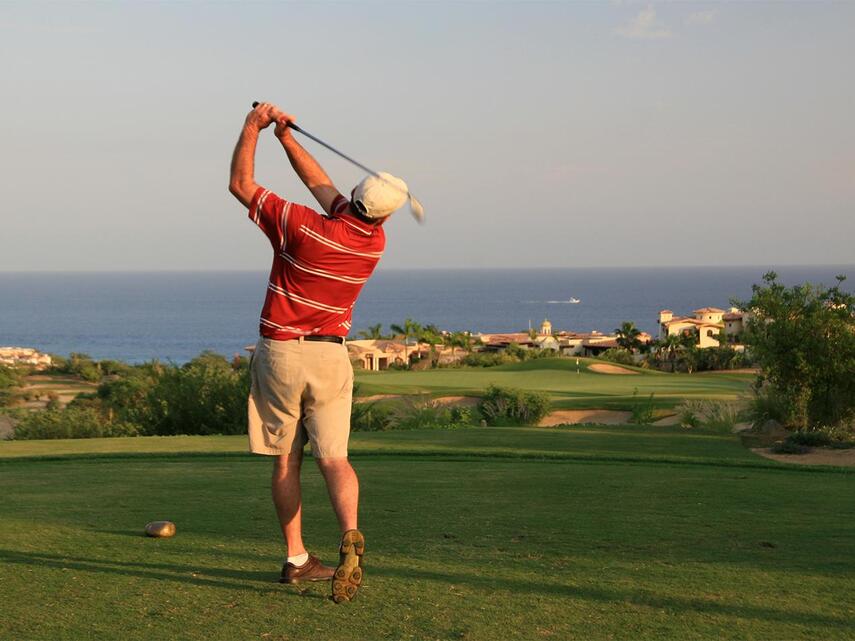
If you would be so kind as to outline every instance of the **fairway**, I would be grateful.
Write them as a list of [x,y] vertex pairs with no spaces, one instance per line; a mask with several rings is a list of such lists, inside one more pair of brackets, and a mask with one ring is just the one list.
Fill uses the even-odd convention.
[[737,400],[746,393],[755,376],[743,373],[719,373],[676,374],[633,368],[635,375],[617,375],[594,372],[589,366],[604,362],[581,358],[577,369],[576,358],[550,358],[488,368],[448,368],[413,371],[386,370],[381,372],[355,370],[360,395],[388,394],[479,395],[490,385],[494,385],[547,392],[552,398],[554,408],[592,408],[631,409],[634,402],[634,392],[645,399],[653,392],[657,406],[670,407],[685,399]]
[[[362,523],[368,543],[366,584],[355,603],[337,606],[327,599],[327,586],[288,587],[275,583],[283,555],[268,490],[269,461],[244,455],[245,437],[187,437],[0,443],[0,519],[0,639],[41,639],[365,639],[855,639],[855,537],[853,533],[855,474],[847,470],[786,467],[754,456],[729,435],[664,428],[605,427],[578,429],[481,428],[354,435],[354,461],[362,480]],[[304,522],[309,547],[332,562],[337,530],[317,468],[309,464],[304,474]],[[145,539],[140,533],[147,520],[174,519],[179,535],[169,540]]]

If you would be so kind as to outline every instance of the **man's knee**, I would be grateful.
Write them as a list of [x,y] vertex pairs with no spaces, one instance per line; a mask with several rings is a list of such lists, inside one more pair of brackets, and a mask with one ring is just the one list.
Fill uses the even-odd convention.
[[352,469],[348,457],[324,457],[322,458],[316,458],[316,462],[322,473],[333,472]]
[[302,463],[303,453],[300,451],[289,455],[284,455],[276,456],[274,460],[273,474],[274,478],[283,478],[294,472],[299,472]]

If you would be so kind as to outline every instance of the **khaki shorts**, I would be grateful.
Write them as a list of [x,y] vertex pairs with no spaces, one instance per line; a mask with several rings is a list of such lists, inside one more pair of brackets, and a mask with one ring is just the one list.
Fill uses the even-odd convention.
[[304,341],[300,339],[283,341],[261,338],[258,342],[250,364],[252,382],[248,405],[248,433],[251,452],[268,455],[285,455],[301,451],[307,442],[311,442],[313,455],[318,458],[346,457],[349,438],[353,380],[353,372],[346,345],[330,342]]

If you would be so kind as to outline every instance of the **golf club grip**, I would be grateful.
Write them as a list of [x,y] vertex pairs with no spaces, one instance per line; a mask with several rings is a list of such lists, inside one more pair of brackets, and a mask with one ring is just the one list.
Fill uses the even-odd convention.
[[[291,122],[287,122],[287,126],[293,129],[302,133],[304,133],[297,125]],[[258,101],[253,101],[252,106],[253,110],[254,109],[260,104],[262,104]]]

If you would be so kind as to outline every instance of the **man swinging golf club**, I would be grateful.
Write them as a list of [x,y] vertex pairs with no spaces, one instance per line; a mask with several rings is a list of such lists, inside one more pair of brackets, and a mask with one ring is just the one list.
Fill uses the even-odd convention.
[[[293,118],[270,103],[259,103],[247,116],[231,162],[230,192],[248,209],[249,218],[259,226],[272,244],[273,262],[260,321],[260,336],[251,363],[252,383],[248,406],[250,451],[274,457],[272,494],[288,553],[279,582],[292,583],[332,579],[332,595],[335,602],[351,601],[363,581],[362,556],[366,544],[357,523],[359,485],[357,477],[347,458],[352,396],[353,372],[345,344],[356,299],[380,259],[385,246],[384,221],[410,197],[404,182],[388,174],[371,174],[352,191],[350,200],[341,195],[322,168],[292,136]],[[339,564],[335,571],[307,552],[302,539],[300,469],[307,440],[325,481],[342,533]],[[259,132],[275,122],[275,135],[282,145],[293,168],[326,214],[283,199],[254,181],[254,158]]]

